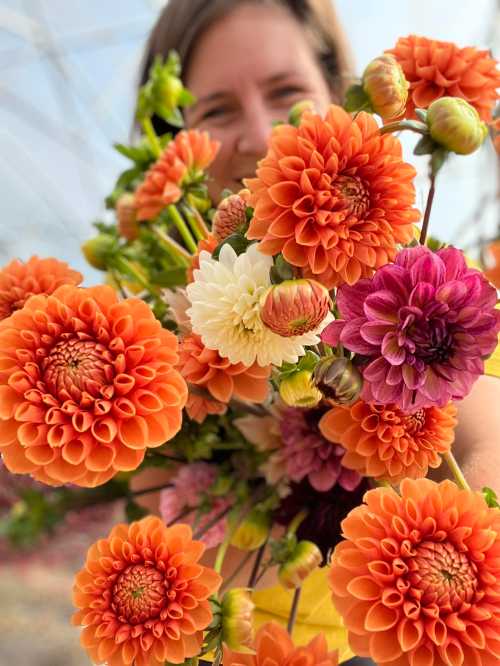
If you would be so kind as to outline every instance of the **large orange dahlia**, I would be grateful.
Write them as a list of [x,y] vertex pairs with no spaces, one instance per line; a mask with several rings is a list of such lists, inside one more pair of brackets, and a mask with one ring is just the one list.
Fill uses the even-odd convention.
[[[194,391],[189,395],[186,407],[189,417],[201,423],[208,414],[219,414],[224,413],[230,400],[234,397],[244,401],[261,403],[265,400],[269,391],[270,366],[266,367],[260,366],[256,363],[249,367],[242,363],[232,364],[227,358],[221,357],[217,351],[206,348],[199,336],[193,333],[185,337],[180,344],[178,368],[188,384],[194,385]],[[196,393],[196,386],[204,390],[208,395],[200,395]]]
[[370,656],[378,664],[385,666],[497,666],[500,661],[500,510],[488,507],[481,494],[459,489],[451,480],[438,484],[427,479],[406,480],[401,483],[400,495],[390,488],[378,488],[365,493],[365,504],[354,509],[342,523],[344,541],[336,546],[329,575],[335,605],[342,615],[349,634],[350,647],[360,656]]
[[122,524],[115,526],[107,538],[99,540],[88,551],[85,566],[76,576],[73,592],[73,601],[78,610],[73,617],[73,625],[84,625],[80,641],[95,664],[105,662],[109,666],[162,666],[166,661],[177,664],[200,653],[204,631],[213,619],[208,597],[218,589],[222,578],[214,571],[198,563],[206,547],[199,541],[193,541],[190,526],[180,524],[167,528],[159,518],[151,516],[130,525]]
[[6,467],[14,473],[28,473],[38,480],[53,485],[70,483],[90,487],[104,483],[120,471],[135,470],[142,461],[148,447],[156,447],[173,437],[180,428],[187,391],[185,382],[174,367],[177,362],[177,340],[171,332],[163,329],[145,302],[131,298],[120,302],[114,290],[107,285],[85,289],[64,285],[49,296],[35,296],[0,326],[0,451]]
[[301,269],[303,276],[315,278],[329,288],[345,282],[353,284],[396,257],[396,243],[408,243],[413,237],[413,223],[419,219],[419,213],[413,206],[415,196],[413,167],[403,162],[400,142],[392,135],[380,135],[377,123],[370,114],[360,113],[354,119],[340,107],[331,105],[324,119],[310,112],[303,113],[300,126],[280,125],[274,128],[266,157],[259,162],[256,177],[245,182],[251,192],[249,205],[254,207],[254,215],[247,233],[248,238],[261,240],[259,248],[264,254],[275,255],[281,252],[289,263]]
[[389,481],[396,484],[406,477],[415,479],[426,476],[429,468],[438,468],[442,462],[441,455],[448,452],[454,439],[454,431],[457,409],[451,402],[443,408],[432,407],[420,409],[412,414],[405,413],[394,405],[378,405],[360,400],[351,406],[337,406],[327,412],[320,420],[319,428],[323,436],[336,444],[340,444],[347,450],[342,460],[342,465],[365,476],[372,477],[379,481]]
[[67,263],[53,258],[41,259],[33,255],[26,263],[19,260],[14,260],[0,270],[0,321],[6,318],[23,306],[30,296],[37,294],[51,294],[59,287],[65,284],[79,285],[83,278],[80,273],[71,269]]
[[497,90],[500,86],[500,72],[497,68],[497,63],[488,50],[478,50],[473,47],[460,48],[451,42],[440,41],[414,35],[398,39],[395,47],[386,51],[395,56],[402,68],[410,87],[405,116],[410,118],[415,117],[415,108],[426,108],[435,100],[443,96],[461,97],[476,108],[483,121],[491,120],[492,111],[498,97]]
[[255,637],[255,654],[246,654],[235,652],[224,646],[223,666],[338,666],[338,651],[329,652],[324,634],[320,634],[313,638],[307,645],[296,647],[289,634],[282,626],[275,622],[268,622],[259,629]]
[[167,146],[162,154],[146,173],[144,181],[137,189],[135,193],[135,204],[138,220],[149,220],[154,218],[167,206],[178,201],[182,195],[182,184],[185,179],[201,178],[203,170],[207,168],[213,160],[219,147],[219,143],[210,139],[208,133],[196,130],[180,131]]

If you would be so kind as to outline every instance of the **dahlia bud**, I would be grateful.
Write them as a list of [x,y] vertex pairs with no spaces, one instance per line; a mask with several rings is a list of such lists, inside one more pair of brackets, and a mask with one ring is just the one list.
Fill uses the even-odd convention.
[[303,113],[307,111],[314,112],[315,110],[315,105],[313,101],[309,100],[303,100],[296,103],[290,108],[288,118],[288,123],[297,128],[300,124]]
[[362,87],[370,102],[372,109],[384,120],[390,120],[399,116],[404,112],[408,96],[409,84],[404,75],[402,68],[393,55],[384,54],[371,61],[364,71],[362,79]]
[[136,240],[138,234],[137,211],[135,204],[135,196],[131,193],[124,193],[118,200],[116,204],[116,211],[118,226],[118,230],[120,235],[130,241]]
[[426,118],[431,138],[446,149],[455,153],[465,155],[472,153],[479,148],[488,134],[488,129],[486,124],[482,122],[476,109],[463,99],[455,97],[442,97],[432,102],[428,109]]
[[362,390],[362,376],[358,369],[353,365],[351,361],[343,357],[338,358],[334,356],[322,358],[313,371],[313,383],[321,392],[325,398],[335,404],[351,404],[357,400]]
[[240,652],[251,652],[254,638],[253,623],[253,611],[255,607],[250,595],[250,590],[246,588],[234,588],[226,592],[223,597],[221,606],[222,612],[222,641],[231,649]]
[[170,110],[178,106],[180,96],[183,90],[183,85],[181,81],[178,77],[171,75],[166,75],[162,80],[159,92],[159,101]]
[[279,581],[285,588],[292,589],[300,587],[308,576],[318,567],[321,565],[323,558],[320,550],[313,542],[304,540],[297,543],[296,547],[289,558],[279,567],[278,574]]
[[90,265],[99,270],[106,270],[110,259],[111,259],[116,249],[116,241],[110,234],[101,233],[82,244],[81,249],[86,259]]
[[286,280],[269,288],[262,297],[260,314],[263,324],[277,334],[283,337],[290,337],[303,334],[316,329],[330,312],[330,298],[328,290],[320,283],[311,279],[301,279],[297,280]]
[[218,206],[212,222],[212,232],[219,243],[237,231],[243,231],[247,223],[246,212],[246,204],[243,198],[238,194],[232,194],[221,201]]
[[271,522],[269,514],[255,507],[247,517],[238,527],[231,539],[231,545],[243,550],[255,550],[264,544],[269,534]]
[[322,400],[323,396],[320,390],[313,385],[312,378],[312,372],[306,370],[302,370],[286,377],[281,382],[279,388],[280,397],[287,406],[308,408],[316,406]]

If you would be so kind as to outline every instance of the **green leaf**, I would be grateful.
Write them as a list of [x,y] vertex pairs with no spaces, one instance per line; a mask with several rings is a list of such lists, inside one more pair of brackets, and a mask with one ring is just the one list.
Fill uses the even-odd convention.
[[176,267],[160,271],[156,271],[152,270],[150,276],[152,283],[160,287],[169,287],[185,285],[186,281],[186,268],[182,267]]
[[497,496],[495,492],[491,488],[487,487],[483,487],[482,492],[485,500],[488,506],[492,508],[500,508],[500,504],[498,502]]
[[253,243],[247,239],[242,233],[236,232],[225,239],[222,243],[217,246],[212,254],[213,259],[218,259],[222,248],[225,244],[229,244],[235,251],[237,255],[241,254]]
[[431,154],[437,149],[437,145],[429,135],[423,135],[419,140],[415,146],[414,151],[413,149],[413,154],[418,155],[422,155]]
[[307,370],[312,372],[314,370],[320,359],[318,355],[310,350],[308,350],[305,355],[300,358],[298,363],[297,370]]
[[293,279],[294,275],[294,270],[292,266],[285,260],[282,254],[278,254],[275,259],[274,264],[271,269],[270,273],[273,284],[278,284],[285,280]]
[[196,98],[187,88],[183,88],[179,94],[178,101],[178,105],[184,107],[192,105],[196,102]]
[[435,176],[442,167],[449,155],[449,151],[443,148],[438,148],[432,153],[431,160],[431,173]]
[[373,112],[369,98],[360,84],[353,84],[346,92],[344,103],[344,109],[349,112],[354,112],[364,110],[369,112]]

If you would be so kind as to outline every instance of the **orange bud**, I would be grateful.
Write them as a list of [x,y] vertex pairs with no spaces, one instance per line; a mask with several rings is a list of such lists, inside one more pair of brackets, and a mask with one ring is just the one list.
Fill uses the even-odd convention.
[[116,211],[118,226],[118,230],[120,235],[130,241],[135,240],[138,235],[137,210],[135,203],[135,196],[131,193],[124,193],[118,200],[116,204]]
[[247,653],[252,651],[254,637],[253,622],[253,612],[255,606],[251,598],[249,589],[245,588],[235,588],[226,592],[222,600],[222,640],[230,649]]
[[243,230],[246,224],[246,204],[243,198],[238,194],[233,194],[222,200],[219,204],[212,223],[212,232],[218,242],[222,242],[223,240],[237,231]]
[[318,328],[330,311],[330,298],[328,290],[320,283],[311,279],[301,279],[297,280],[286,280],[269,288],[263,296],[261,311],[261,318],[264,325],[280,336],[289,337],[303,334]]
[[429,107],[427,113],[427,122],[432,139],[448,150],[463,155],[470,154],[479,148],[488,134],[488,127],[481,119],[476,109],[463,99],[455,97],[441,97],[433,102]]
[[404,112],[408,96],[409,84],[405,77],[402,69],[394,56],[389,54],[384,54],[371,61],[364,71],[362,79],[362,87],[369,99],[373,110],[384,120],[390,120],[399,116]]
[[278,573],[278,577],[281,584],[285,587],[291,589],[300,587],[308,576],[321,564],[323,558],[320,550],[312,541],[300,541],[296,546],[291,556],[280,567]]

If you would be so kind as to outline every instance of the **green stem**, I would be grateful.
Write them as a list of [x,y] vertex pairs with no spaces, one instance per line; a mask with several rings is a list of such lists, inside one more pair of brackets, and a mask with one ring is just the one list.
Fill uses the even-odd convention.
[[197,209],[187,205],[183,208],[186,215],[190,214],[195,218],[197,223],[199,227],[202,231],[205,237],[209,237],[210,231],[203,217]]
[[209,233],[205,233],[205,229],[203,229],[199,223],[199,221],[196,217],[188,207],[184,206],[183,208],[183,212],[185,216],[188,221],[189,225],[195,236],[198,241],[205,239]]
[[403,120],[401,121],[397,121],[387,124],[380,128],[380,134],[384,134],[401,131],[406,129],[424,135],[428,134],[428,128],[426,124],[418,121]]
[[295,589],[292,605],[290,612],[287,628],[289,634],[291,635],[295,622],[297,614],[300,597],[301,591],[301,587]]
[[462,489],[471,491],[471,489],[451,450],[449,452],[444,454],[443,458],[447,464],[458,486]]
[[141,122],[144,131],[149,141],[150,145],[155,157],[158,158],[160,157],[162,150],[157,136],[154,130],[150,117],[145,117]]
[[115,265],[117,269],[127,274],[139,283],[139,284],[152,293],[155,293],[155,289],[149,282],[145,276],[127,259],[124,257],[120,256],[115,259]]
[[428,194],[422,227],[419,241],[421,245],[425,245],[427,236],[431,211],[435,192],[435,182],[436,176],[431,169],[430,178],[430,186]]
[[176,226],[184,241],[188,250],[194,254],[196,254],[197,250],[197,245],[192,236],[184,220],[177,209],[174,204],[170,204],[167,208],[167,213],[172,221]]
[[176,257],[182,265],[190,265],[192,257],[192,255],[188,252],[178,243],[173,239],[162,229],[158,226],[155,225],[150,229],[168,251],[172,255]]
[[289,525],[287,529],[287,534],[295,534],[296,531],[305,518],[307,517],[308,511],[302,510],[295,516]]
[[254,551],[249,551],[234,570],[229,577],[225,578],[221,590],[222,593],[228,586],[244,568],[254,554]]

